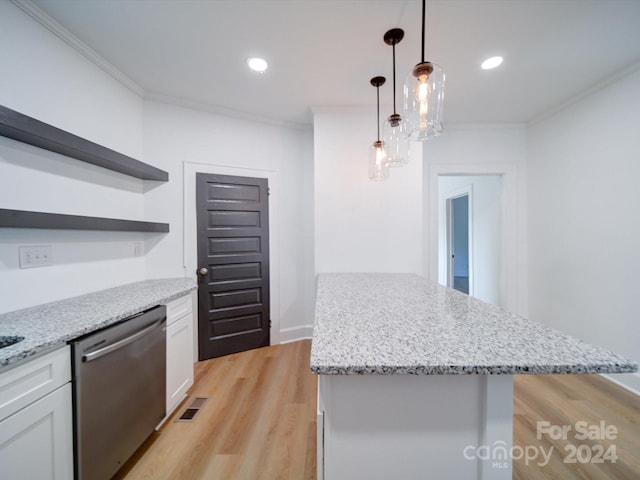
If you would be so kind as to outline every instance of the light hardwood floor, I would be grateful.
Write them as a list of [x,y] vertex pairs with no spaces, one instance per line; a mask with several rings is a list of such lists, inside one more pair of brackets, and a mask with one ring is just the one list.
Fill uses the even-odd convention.
[[[541,458],[527,462],[524,458],[514,462],[514,480],[545,479],[640,480],[640,399],[635,395],[598,375],[521,375],[514,378],[514,444],[526,448],[531,446],[539,451],[551,452],[551,459],[546,466]],[[541,439],[537,438],[538,422],[548,422],[549,426],[570,427],[565,434],[554,435],[556,428],[545,431],[540,427]],[[604,454],[607,450],[618,457],[615,462],[608,460]],[[585,429],[591,433],[590,437],[583,438]]]
[[174,422],[174,417],[184,409],[180,407],[174,416],[141,447],[115,478],[122,479],[189,480],[274,479],[314,479],[316,470],[316,378],[309,370],[310,341],[304,341],[283,345],[271,346],[201,362],[196,365],[195,383],[189,393],[194,396],[210,397],[192,423]]
[[[208,400],[193,423],[177,423],[172,420],[185,408],[179,408],[175,415],[141,447],[115,478],[119,479],[188,480],[277,479],[306,480],[315,478],[316,464],[316,377],[309,372],[310,341],[302,341],[289,344],[267,347],[198,363],[196,367],[196,380],[190,396],[208,396]],[[640,402],[637,397],[606,380],[594,375],[515,376],[514,407],[514,445],[546,450],[554,446],[549,464],[540,467],[536,461],[527,462],[523,459],[514,461],[513,479],[597,479],[640,480]],[[536,438],[536,425],[538,420],[561,426],[583,421],[590,425],[599,425],[600,421],[618,427],[617,439],[610,441],[577,441],[570,432],[566,442],[553,440],[545,434],[540,440]],[[565,464],[567,443],[577,447],[583,443],[592,446],[600,442],[605,448],[614,443],[618,457],[617,463],[588,464]]]

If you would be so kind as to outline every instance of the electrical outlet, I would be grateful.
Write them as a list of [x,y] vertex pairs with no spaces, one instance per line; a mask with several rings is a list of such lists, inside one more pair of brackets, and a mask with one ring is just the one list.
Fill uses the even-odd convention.
[[52,265],[52,245],[39,245],[37,246],[27,246],[19,247],[19,265],[21,269],[48,266]]
[[144,251],[144,242],[135,242],[134,245],[134,256],[139,257],[139,256],[143,256],[145,252]]

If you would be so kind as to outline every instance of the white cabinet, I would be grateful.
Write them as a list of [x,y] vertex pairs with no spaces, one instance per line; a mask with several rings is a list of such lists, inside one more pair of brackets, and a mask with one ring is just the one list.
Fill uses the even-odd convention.
[[[317,443],[317,480],[361,479],[372,480],[405,479],[421,479],[512,480],[512,465],[508,453],[512,447],[513,417],[513,375],[318,375]],[[480,453],[487,448],[491,455]]]
[[53,352],[0,374],[0,466],[2,479],[13,480],[36,479],[68,480],[73,478],[73,446],[70,355],[68,346]]
[[192,293],[167,304],[167,347],[166,412],[167,417],[174,411],[186,396],[187,391],[193,384],[194,379],[193,358],[194,353],[193,326],[193,307],[194,297]]

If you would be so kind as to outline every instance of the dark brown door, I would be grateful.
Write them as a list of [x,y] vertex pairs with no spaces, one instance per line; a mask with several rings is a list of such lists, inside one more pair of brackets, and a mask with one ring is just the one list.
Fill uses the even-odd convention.
[[197,173],[196,177],[199,287],[199,359],[202,360],[269,345],[270,341],[268,186],[267,179],[205,174]]

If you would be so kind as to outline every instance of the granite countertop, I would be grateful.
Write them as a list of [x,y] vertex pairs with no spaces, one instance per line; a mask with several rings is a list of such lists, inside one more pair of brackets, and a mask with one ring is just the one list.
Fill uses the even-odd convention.
[[117,322],[130,316],[155,306],[167,303],[197,289],[196,283],[191,279],[181,278],[142,281],[88,294],[7,313],[0,315],[0,335],[26,337],[22,341],[8,347],[0,349],[0,371],[10,368],[21,361],[61,346],[68,341]]
[[500,308],[412,274],[320,274],[318,278],[315,319],[310,362],[312,372],[325,375],[366,374],[519,374],[581,373],[624,373],[637,371],[638,364],[602,348],[587,344],[567,334],[507,312]]

